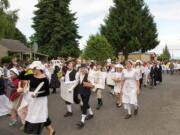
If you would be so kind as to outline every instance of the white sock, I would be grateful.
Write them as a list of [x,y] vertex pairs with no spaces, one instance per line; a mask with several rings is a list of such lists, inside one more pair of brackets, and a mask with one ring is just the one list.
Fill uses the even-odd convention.
[[129,103],[127,106],[128,114],[131,115],[131,105]]
[[90,108],[89,107],[88,112],[90,115],[93,115],[92,109]]
[[72,112],[72,108],[71,105],[67,105],[67,110],[68,112]]
[[81,122],[84,123],[85,123],[85,121],[86,115],[82,114]]
[[81,99],[80,104],[80,106],[83,106],[83,103]]

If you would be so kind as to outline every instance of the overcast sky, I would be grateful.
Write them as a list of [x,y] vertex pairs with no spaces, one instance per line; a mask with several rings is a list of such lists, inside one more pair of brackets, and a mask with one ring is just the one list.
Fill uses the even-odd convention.
[[[167,44],[170,50],[173,57],[179,57],[180,59],[180,0],[145,0],[145,1],[148,5],[152,14],[153,14],[155,18],[155,22],[157,23],[157,27],[159,35],[160,45],[155,49],[153,51],[160,53],[165,44]],[[79,33],[83,38],[79,41],[80,43],[81,50],[86,43],[86,42],[90,34],[94,34],[97,33],[100,26],[103,22],[103,18],[108,14],[108,11],[109,7],[113,5],[113,4],[112,0],[72,0],[71,3],[70,7],[72,11],[73,12],[77,12],[76,17],[78,18],[77,22],[80,28],[79,29]],[[11,5],[11,9],[18,9],[20,10],[18,14],[19,18],[19,20],[17,24],[17,27],[28,37],[34,33],[34,31],[31,27],[32,23],[33,11],[36,10],[34,6],[36,3],[37,5],[37,0],[9,0]]]

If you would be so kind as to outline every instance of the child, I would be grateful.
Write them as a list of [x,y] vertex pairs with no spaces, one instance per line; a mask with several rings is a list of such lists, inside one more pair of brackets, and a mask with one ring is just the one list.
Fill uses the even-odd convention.
[[121,86],[121,82],[122,76],[123,66],[121,64],[117,64],[115,67],[116,69],[116,73],[114,78],[113,79],[113,80],[115,83],[114,89],[115,95],[117,99],[116,104],[117,107],[121,107],[122,106],[121,99],[121,92],[120,94]]
[[9,126],[14,126],[16,124],[17,120],[17,110],[20,99],[20,95],[17,91],[19,81],[18,77],[19,73],[17,69],[15,68],[11,68],[13,69],[10,69],[11,80],[9,86],[9,87],[11,90],[10,100],[11,106],[12,107],[11,110],[11,120],[9,124]]
[[28,107],[28,103],[29,97],[28,99],[29,86],[29,82],[25,80],[23,80],[19,81],[17,92],[18,90],[19,94],[20,92],[22,96],[21,95],[22,99],[20,105],[18,109],[18,114],[20,118],[23,125],[20,129],[24,129],[25,121],[26,115],[27,117]]
[[101,65],[97,64],[96,66],[95,79],[95,85],[97,97],[98,103],[96,109],[98,110],[102,107],[103,103],[102,98],[102,92],[104,88],[105,90],[105,82],[106,76],[106,72],[102,72],[101,69]]
[[88,77],[87,66],[84,64],[82,64],[80,68],[80,73],[79,78],[80,78],[79,82],[78,87],[80,91],[80,94],[82,102],[81,109],[82,115],[81,120],[77,125],[79,129],[83,128],[85,124],[85,120],[89,120],[93,118],[94,115],[93,114],[91,107],[90,108],[89,102],[91,94],[91,89],[95,87],[94,86],[88,79]]

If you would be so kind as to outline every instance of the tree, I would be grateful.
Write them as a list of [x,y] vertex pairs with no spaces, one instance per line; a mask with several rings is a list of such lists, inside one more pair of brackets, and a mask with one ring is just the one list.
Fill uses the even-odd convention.
[[19,40],[20,41],[26,45],[27,45],[27,40],[25,35],[17,28],[16,27],[15,32],[13,39]]
[[105,37],[100,35],[101,34],[96,34],[98,35],[92,35],[90,36],[88,42],[87,40],[87,45],[84,50],[82,56],[82,58],[89,60],[95,60],[100,63],[102,64],[106,64],[105,63],[108,58],[112,58],[113,56],[113,49],[111,45],[110,45]]
[[36,32],[35,35],[37,39],[37,42],[39,46],[41,51],[51,56],[58,56],[67,57],[69,56],[74,57],[78,57],[80,53],[80,50],[78,46],[78,40],[80,37],[77,30],[79,26],[74,22],[76,21],[75,14],[71,12],[69,8],[70,0],[40,0],[38,4],[35,6],[39,9],[34,13],[35,17],[33,18],[34,22],[33,28],[34,28]]
[[16,32],[16,23],[18,19],[18,18],[17,14],[18,10],[10,11],[8,10],[9,6],[9,1],[7,0],[0,0],[0,39],[3,38],[11,38],[13,39]]
[[6,10],[9,6],[9,1],[7,0],[0,0],[0,11],[4,11],[5,8]]
[[155,48],[159,43],[157,39],[158,34],[157,33],[156,25],[153,20],[153,16],[150,13],[148,7],[144,2],[144,0],[114,0],[114,6],[110,8],[109,12],[110,12],[108,16],[104,19],[105,24],[101,26],[100,30],[102,35],[104,35],[115,50],[116,55],[120,54],[119,53],[119,52],[123,52],[126,60],[128,58],[128,54],[135,51],[140,51],[144,52],[151,49]]
[[162,53],[158,58],[158,60],[163,61],[169,61],[171,58],[171,56],[168,48],[166,44],[165,47],[166,48],[164,48]]

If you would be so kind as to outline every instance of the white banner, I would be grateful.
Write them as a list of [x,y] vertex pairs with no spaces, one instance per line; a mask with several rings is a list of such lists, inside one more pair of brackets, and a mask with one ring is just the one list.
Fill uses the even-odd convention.
[[106,72],[97,72],[95,76],[95,83],[94,81],[95,85],[95,89],[99,88],[100,89],[105,89],[105,82],[107,74]]
[[66,83],[63,81],[61,81],[61,92],[60,92],[62,99],[68,102],[73,103],[74,103],[73,96],[74,91],[70,89],[75,85],[76,82],[72,83]]

